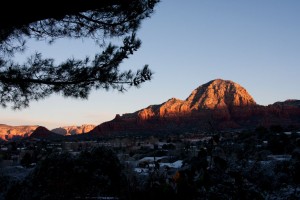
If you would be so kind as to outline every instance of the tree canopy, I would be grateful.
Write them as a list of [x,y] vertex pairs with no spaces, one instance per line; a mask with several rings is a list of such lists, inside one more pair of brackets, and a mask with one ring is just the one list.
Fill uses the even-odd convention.
[[[87,98],[91,90],[96,89],[115,89],[123,91],[132,86],[138,86],[142,83],[151,79],[152,73],[147,64],[135,72],[130,70],[121,71],[118,66],[141,46],[141,41],[136,37],[136,33],[143,19],[150,17],[159,0],[92,0],[88,1],[84,0],[66,1],[63,4],[58,1],[47,1],[39,4],[35,1],[30,0],[20,2],[10,1],[0,8],[0,102],[1,106],[6,107],[10,105],[15,109],[27,107],[31,101],[42,99],[54,93],[59,93],[66,97]],[[58,38],[92,39],[99,47],[101,53],[96,54],[93,58],[78,59],[70,58],[59,64],[55,64],[54,58],[45,58],[38,52],[28,58],[26,62],[20,64],[14,61],[14,54],[26,51],[26,41],[30,39],[45,40],[51,44]],[[122,38],[124,44],[120,45],[107,44],[113,38]]]
[[122,166],[116,155],[112,150],[102,147],[98,147],[89,151],[83,151],[78,155],[72,155],[66,152],[60,153],[52,153],[39,162],[32,172],[24,181],[12,186],[6,195],[6,199],[40,199],[95,199],[108,196],[115,197],[124,196],[122,189],[126,186],[126,181],[123,173],[122,172]]

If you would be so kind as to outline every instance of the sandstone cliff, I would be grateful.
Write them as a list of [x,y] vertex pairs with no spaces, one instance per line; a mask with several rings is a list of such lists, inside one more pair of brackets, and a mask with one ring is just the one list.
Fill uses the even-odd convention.
[[52,129],[51,131],[58,134],[66,136],[71,135],[76,135],[86,133],[90,131],[95,128],[95,125],[87,124],[83,124],[85,125],[77,126],[68,126]]
[[32,133],[38,126],[11,126],[3,124],[0,124],[0,139],[5,140],[14,139],[12,138],[19,137],[27,137],[31,135]]
[[[9,140],[17,138],[25,138],[31,136],[32,133],[39,127],[38,125],[32,126],[11,126],[3,124],[0,124],[0,139],[5,140]],[[95,128],[95,125],[91,125],[85,124],[87,125],[75,126],[71,126],[56,128],[52,130],[51,131],[53,133],[65,136],[72,135],[74,135],[86,133],[90,131]],[[46,129],[39,128],[39,132],[48,132],[44,130]]]
[[294,100],[283,102],[278,102],[273,105],[265,106],[258,105],[247,91],[243,87],[236,83],[228,80],[216,79],[200,86],[193,91],[187,99],[183,100],[172,98],[162,104],[149,106],[133,113],[122,114],[122,116],[118,115],[111,121],[101,124],[91,131],[92,134],[105,134],[125,132],[151,132],[156,131],[169,132],[206,130],[213,125],[216,129],[229,129],[250,127],[254,127],[260,125],[269,125],[273,123],[282,124],[300,124],[300,101]]
[[[164,117],[181,116],[185,116],[190,115],[193,113],[197,113],[198,111],[211,110],[227,112],[231,109],[243,107],[251,107],[257,105],[254,100],[243,87],[238,84],[231,81],[216,79],[205,84],[201,86],[194,90],[186,100],[181,100],[173,98],[162,104],[158,106],[150,106],[147,108],[140,110],[137,114],[139,119],[144,120],[150,119],[156,117],[162,118]],[[123,116],[126,117],[126,115]]]

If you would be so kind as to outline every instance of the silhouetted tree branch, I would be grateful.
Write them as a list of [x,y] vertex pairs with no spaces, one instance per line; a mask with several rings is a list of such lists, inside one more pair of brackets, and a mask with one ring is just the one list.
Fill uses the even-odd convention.
[[[129,71],[120,71],[119,66],[123,60],[128,58],[135,51],[140,47],[141,41],[136,38],[136,32],[142,20],[150,16],[159,0],[107,0],[99,1],[93,0],[89,1],[79,0],[74,0],[65,5],[60,5],[56,1],[49,3],[49,7],[40,5],[35,5],[36,2],[30,1],[16,3],[15,1],[10,2],[7,8],[14,3],[16,7],[14,15],[10,20],[4,12],[0,12],[0,104],[4,107],[11,104],[14,109],[27,107],[32,100],[38,100],[46,97],[53,93],[61,93],[64,97],[87,98],[92,89],[115,89],[123,91],[132,86],[138,86],[142,83],[151,79],[152,73],[146,64],[142,69],[135,72]],[[37,53],[28,58],[27,62],[21,64],[17,63],[13,60],[13,56],[17,53],[24,51],[26,47],[26,40],[31,38],[48,41],[50,44],[58,38],[89,38],[94,40],[102,49],[102,53],[96,54],[93,59],[87,58],[82,60],[71,58],[55,66],[53,58],[43,58],[41,54]],[[118,46],[105,42],[115,37],[123,38],[123,44]],[[4,11],[5,7],[1,7],[0,11]]]

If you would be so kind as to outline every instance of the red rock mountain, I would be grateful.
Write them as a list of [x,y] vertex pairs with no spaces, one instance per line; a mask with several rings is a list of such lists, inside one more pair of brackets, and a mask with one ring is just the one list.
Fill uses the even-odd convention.
[[[0,140],[8,140],[20,138],[25,138],[31,136],[31,134],[33,134],[36,129],[38,133],[44,132],[45,133],[47,131],[41,131],[41,128],[37,129],[39,127],[38,125],[34,125],[30,126],[31,125],[23,126],[13,126],[2,124],[0,124]],[[83,125],[79,126],[71,126],[56,128],[52,130],[51,131],[51,135],[54,133],[65,136],[72,135],[74,135],[86,133],[92,130],[95,126],[96,125]],[[47,137],[50,134],[46,134]]]
[[186,100],[172,98],[165,102],[159,105],[152,105],[136,112],[122,115],[118,115],[111,121],[101,124],[91,131],[92,134],[100,134],[140,132],[169,132],[206,130],[212,126],[218,129],[227,129],[253,127],[260,125],[269,125],[273,123],[279,124],[284,123],[284,125],[300,125],[300,106],[298,100],[292,100],[284,102],[278,102],[269,106],[262,106],[257,104],[245,88],[234,82],[228,80],[216,79],[198,87],[192,92]]
[[95,128],[95,125],[87,124],[83,124],[85,125],[77,126],[68,126],[56,128],[51,130],[51,131],[60,135],[66,136],[70,135],[74,135],[83,134],[88,132]]
[[[220,79],[216,79],[218,80],[211,81],[201,86],[194,90],[186,100],[181,100],[173,98],[162,104],[157,106],[150,106],[137,112],[139,119],[144,120],[150,119],[154,117],[169,117],[181,115],[188,115],[194,112],[205,110],[227,110],[236,107],[242,107],[255,106],[256,104],[254,100],[248,93],[245,89],[238,84],[231,81],[225,81]],[[126,115],[123,116],[126,117]]]
[[38,127],[37,125],[33,126],[11,126],[3,124],[0,124],[0,139],[5,140],[9,140],[18,137],[27,137]]

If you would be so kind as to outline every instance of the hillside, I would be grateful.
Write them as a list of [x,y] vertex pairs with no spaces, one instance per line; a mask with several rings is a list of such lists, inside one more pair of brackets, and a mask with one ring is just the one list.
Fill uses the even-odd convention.
[[280,124],[284,126],[293,125],[300,126],[300,112],[299,101],[295,100],[291,100],[284,102],[276,102],[275,104],[267,106],[258,105],[245,88],[235,82],[228,80],[216,79],[200,86],[191,92],[191,93],[184,101],[176,98],[172,98],[161,104],[157,105],[152,105],[138,111],[121,115],[116,115],[115,119],[97,126],[91,133],[97,135],[119,133],[168,132],[197,131],[210,131],[211,129],[226,130],[230,129],[251,128],[261,125],[268,126],[272,124]]

